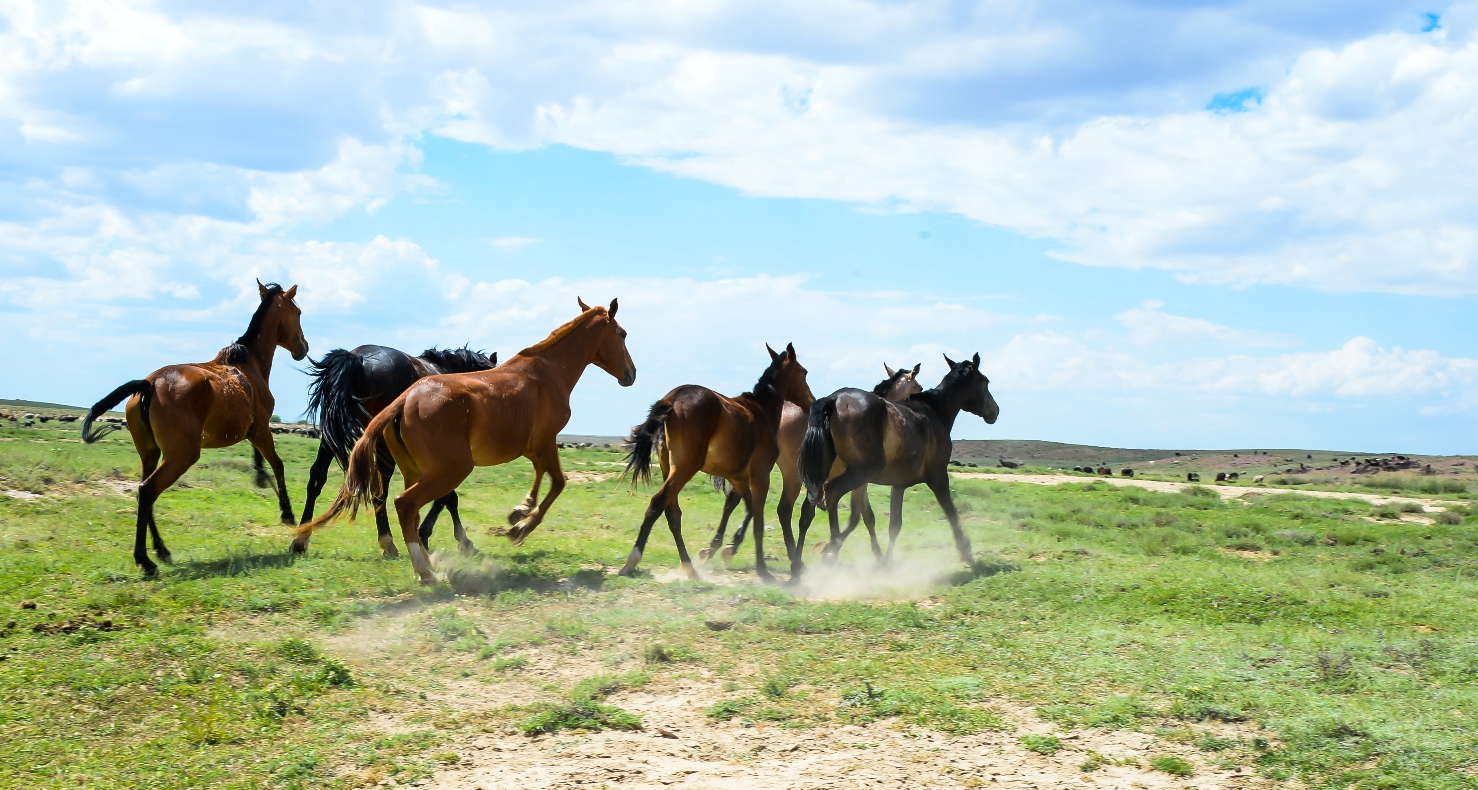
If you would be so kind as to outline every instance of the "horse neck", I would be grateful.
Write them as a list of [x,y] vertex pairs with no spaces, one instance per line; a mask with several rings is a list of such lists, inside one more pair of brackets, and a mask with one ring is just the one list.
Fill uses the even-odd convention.
[[276,340],[280,322],[275,310],[264,320],[257,337],[252,342],[248,348],[249,354],[247,365],[255,367],[264,381],[269,380],[276,348]]
[[907,396],[906,391],[908,386],[912,381],[900,378],[898,381],[894,382],[884,396],[884,400],[895,401],[895,402],[905,400]]
[[936,388],[926,392],[931,396],[925,401],[930,409],[943,423],[947,430],[952,430],[953,424],[962,410],[965,398],[964,388],[955,388],[948,390]]
[[599,335],[588,322],[575,327],[545,348],[520,352],[519,356],[542,359],[555,370],[566,397],[573,391],[586,368],[593,362],[597,352]]

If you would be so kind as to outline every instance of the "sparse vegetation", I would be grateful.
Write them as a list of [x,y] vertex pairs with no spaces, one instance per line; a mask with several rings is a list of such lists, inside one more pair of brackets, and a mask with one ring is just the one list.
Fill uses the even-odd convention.
[[[892,722],[959,734],[1004,726],[993,699],[1032,706],[1061,730],[1130,728],[1184,732],[1184,747],[1272,779],[1295,779],[1311,787],[1471,788],[1472,721],[1478,716],[1477,536],[1460,500],[1426,518],[1369,520],[1378,510],[1363,502],[1267,491],[1246,501],[1226,502],[1209,489],[1167,494],[1088,481],[1053,488],[958,479],[955,492],[982,563],[975,572],[947,565],[928,601],[808,601],[781,589],[616,578],[605,573],[623,560],[646,499],[608,485],[572,484],[530,542],[517,549],[487,533],[525,493],[530,473],[523,463],[478,471],[462,490],[462,510],[483,556],[465,562],[467,586],[418,587],[405,561],[382,561],[367,517],[321,532],[306,559],[288,558],[271,492],[253,486],[248,448],[212,452],[159,502],[159,525],[176,558],[157,581],[143,582],[131,561],[133,500],[106,485],[137,474],[132,448],[120,434],[82,449],[72,426],[0,427],[3,488],[49,495],[38,500],[0,496],[0,627],[0,655],[0,787],[334,787],[343,769],[408,785],[448,761],[452,742],[492,726],[537,733],[642,726],[619,696],[626,689],[702,669],[730,684],[708,717],[798,727],[830,722]],[[458,709],[446,684],[507,681],[523,670],[568,658],[606,666],[611,675],[551,688],[540,704],[472,716]],[[908,494],[898,556],[906,561],[950,554],[949,536],[923,491]],[[279,438],[297,505],[315,443],[284,435]],[[687,524],[716,524],[721,498],[697,480],[684,505]],[[619,453],[595,449],[568,452],[571,469],[619,462]],[[671,542],[657,532],[643,564],[655,570],[675,563]],[[871,562],[864,535],[847,543],[841,562],[865,573]],[[405,729],[381,735],[368,726],[371,711],[390,711]],[[1174,774],[1190,762],[1163,756],[1152,767]],[[442,522],[431,547],[450,549],[450,525]],[[1083,771],[1107,764],[1089,752]],[[1230,726],[1243,736],[1207,734]],[[734,625],[710,631],[705,619]]]

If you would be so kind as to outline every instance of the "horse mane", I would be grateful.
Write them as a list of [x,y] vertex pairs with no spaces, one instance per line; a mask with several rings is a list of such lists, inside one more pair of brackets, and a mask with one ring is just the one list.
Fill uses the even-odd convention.
[[556,329],[545,339],[525,349],[519,353],[543,351],[572,333],[585,318],[597,309],[604,309],[597,306],[584,311],[578,316]]
[[223,350],[226,362],[232,364],[241,364],[246,362],[249,357],[249,348],[259,337],[270,303],[275,297],[284,293],[284,289],[277,283],[269,283],[264,286],[265,292],[262,296],[262,301],[251,319],[245,332],[233,343]]
[[973,369],[971,362],[967,360],[949,371],[935,387],[909,396],[908,401],[915,401],[923,403],[936,411],[945,404],[951,391],[959,386],[966,378],[965,370],[968,366]]
[[774,385],[774,380],[778,374],[784,354],[783,351],[780,356],[775,357],[766,369],[760,376],[753,389],[741,394],[740,398],[746,398],[758,399],[757,393],[762,392],[767,388],[775,392],[783,397],[784,393],[780,393]]
[[909,368],[903,368],[896,371],[873,388],[872,392],[879,397],[885,397],[900,377],[909,372]]
[[483,351],[475,351],[464,345],[462,348],[439,349],[434,346],[422,352],[419,357],[450,373],[466,373],[492,369],[496,364],[495,358],[489,358]]

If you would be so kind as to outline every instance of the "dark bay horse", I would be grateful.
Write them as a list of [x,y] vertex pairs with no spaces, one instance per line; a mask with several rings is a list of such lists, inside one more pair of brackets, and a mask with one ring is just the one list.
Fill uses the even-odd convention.
[[[808,423],[807,411],[787,401],[783,409],[778,436],[780,455],[777,463],[781,471],[783,483],[777,506],[777,516],[785,532],[789,532],[794,503],[802,490],[798,467],[799,452]],[[916,378],[921,365],[895,370],[884,364],[888,377],[873,388],[873,392],[891,401],[900,401],[923,390]],[[862,519],[872,536],[875,554],[880,557],[882,553],[875,536],[875,519],[867,489],[864,485],[852,493],[848,528],[841,535],[843,542]],[[807,498],[802,504],[795,545],[789,547],[793,576],[803,570],[803,552],[806,535],[815,513],[814,507]],[[731,486],[727,486],[725,503],[719,527],[710,546],[699,551],[700,560],[706,560],[721,546],[729,517],[743,499]],[[725,563],[731,559],[742,542],[753,516],[747,513],[729,546],[722,548],[721,557]]]
[[833,558],[840,547],[841,536],[835,506],[841,497],[871,482],[891,486],[889,545],[883,562],[890,562],[902,523],[903,496],[907,488],[923,482],[931,489],[950,523],[957,550],[965,564],[973,564],[970,542],[962,530],[949,490],[948,462],[951,454],[950,432],[960,410],[975,414],[993,425],[1000,409],[989,391],[989,380],[979,372],[979,354],[959,364],[945,357],[950,369],[938,386],[894,404],[872,393],[854,389],[842,389],[813,403],[800,455],[799,470],[811,502],[829,513],[831,539],[827,551]]
[[198,461],[202,448],[225,448],[246,439],[253,445],[259,485],[264,479],[261,463],[264,455],[274,474],[283,524],[296,524],[287,491],[283,464],[276,451],[269,423],[275,403],[268,384],[276,346],[289,351],[295,361],[303,359],[310,350],[300,326],[301,311],[293,301],[298,286],[285,290],[278,285],[258,283],[261,301],[244,334],[206,363],[174,365],[157,370],[144,379],[123,384],[93,406],[82,423],[83,442],[92,443],[108,433],[112,427],[92,428],[93,421],[127,397],[126,422],[143,467],[138,498],[134,560],[150,578],[158,572],[145,547],[145,531],[151,534],[155,555],[164,563],[172,558],[160,535],[154,517],[154,505],[158,497]]
[[[333,349],[311,366],[308,408],[310,420],[319,427],[320,443],[317,457],[311,469],[301,523],[312,521],[315,502],[326,482],[329,464],[336,459],[341,468],[347,468],[349,452],[371,419],[417,380],[431,375],[482,371],[495,367],[497,358],[466,347],[459,349],[428,349],[417,357],[385,346],[362,345],[352,350]],[[377,488],[382,494],[373,502],[379,544],[385,557],[399,557],[384,506],[384,491],[395,469],[393,456],[382,443],[377,453],[378,471],[386,482]],[[448,509],[460,549],[465,553],[476,551],[462,527],[455,491],[436,501],[419,530],[423,546],[427,544],[442,508]]]
[[[325,515],[301,527],[291,549],[304,552],[313,530],[352,508],[373,502],[380,482],[376,470],[377,447],[382,439],[400,468],[407,488],[394,500],[402,535],[421,583],[435,584],[435,576],[417,529],[421,507],[454,491],[475,467],[502,464],[523,456],[534,465],[534,482],[523,503],[511,512],[509,537],[517,546],[538,526],[565,485],[556,438],[570,418],[569,396],[588,366],[594,364],[618,379],[621,386],[633,385],[637,372],[625,345],[626,332],[614,321],[619,303],[614,299],[609,308],[580,305],[582,314],[496,368],[474,373],[434,375],[418,380],[373,419],[352,450],[343,488]],[[551,476],[550,490],[541,502],[538,496],[544,474]]]
[[[780,452],[777,436],[784,404],[788,401],[804,409],[813,402],[804,367],[799,364],[792,344],[778,354],[767,346],[772,361],[751,391],[732,399],[696,384],[676,387],[651,407],[647,420],[632,431],[630,442],[632,449],[627,471],[636,479],[650,480],[650,461],[655,449],[665,479],[646,510],[634,547],[620,573],[629,576],[640,561],[655,520],[665,513],[683,568],[690,578],[698,578],[682,538],[679,492],[699,472],[727,479],[754,515],[754,538],[757,574],[766,580],[773,579],[766,567],[763,546],[763,506],[767,496],[771,472]],[[783,525],[788,550],[794,542],[788,523]]]

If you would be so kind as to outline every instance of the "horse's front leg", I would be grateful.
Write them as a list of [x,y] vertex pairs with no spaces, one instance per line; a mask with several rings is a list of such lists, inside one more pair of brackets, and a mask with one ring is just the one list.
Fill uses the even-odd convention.
[[732,513],[743,499],[739,493],[729,486],[726,496],[719,526],[709,546],[699,551],[699,561],[707,561],[722,545],[727,529],[727,525]]
[[751,469],[749,484],[748,501],[752,524],[752,541],[755,547],[756,565],[756,573],[758,577],[768,583],[776,581],[767,568],[763,545],[764,529],[763,512],[768,493],[769,479],[773,461],[759,469]]
[[[542,483],[542,479],[545,472],[544,468],[537,462],[534,462],[534,477],[531,488],[522,503],[514,508],[509,514],[508,521],[510,525],[518,525],[522,522],[526,521],[535,508]],[[558,466],[557,459],[554,466]]]
[[263,422],[261,428],[254,427],[248,441],[267,461],[274,474],[281,515],[282,524],[297,526],[297,522],[290,503],[290,499],[285,477],[285,467],[275,448],[273,436]]
[[561,493],[565,485],[566,480],[560,464],[557,446],[550,442],[550,446],[529,459],[535,464],[535,492],[539,488],[541,477],[547,472],[550,477],[550,488],[544,499],[521,520],[510,529],[508,536],[514,545],[520,545],[542,521],[549,508]]

